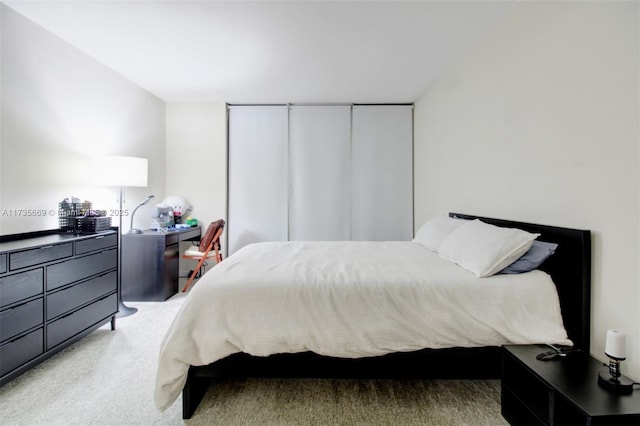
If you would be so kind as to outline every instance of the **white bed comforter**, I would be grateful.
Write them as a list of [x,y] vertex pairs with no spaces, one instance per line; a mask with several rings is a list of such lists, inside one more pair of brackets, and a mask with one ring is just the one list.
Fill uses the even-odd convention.
[[155,403],[163,411],[178,397],[185,383],[189,366],[206,365],[239,351],[258,356],[307,351],[329,356],[354,358],[427,348],[468,347],[540,343],[571,344],[564,329],[555,286],[546,272],[537,271],[516,275],[498,275],[488,278],[479,278],[414,242],[290,242],[253,244],[240,250],[206,273],[194,287],[174,320],[161,344],[155,391]]

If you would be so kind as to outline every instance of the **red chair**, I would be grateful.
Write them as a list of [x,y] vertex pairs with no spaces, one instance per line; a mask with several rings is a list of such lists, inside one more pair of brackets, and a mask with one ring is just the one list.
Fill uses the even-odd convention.
[[191,274],[189,279],[185,285],[182,291],[186,292],[193,282],[196,276],[203,273],[207,260],[214,259],[216,264],[222,261],[220,238],[224,229],[225,222],[222,218],[218,220],[210,223],[205,233],[201,239],[198,245],[186,250],[182,257],[183,259],[198,260],[198,264]]

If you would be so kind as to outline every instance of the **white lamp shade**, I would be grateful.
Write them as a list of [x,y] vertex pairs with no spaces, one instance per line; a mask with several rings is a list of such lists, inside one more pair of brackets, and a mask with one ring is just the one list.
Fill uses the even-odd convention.
[[626,358],[625,349],[626,339],[625,334],[617,330],[611,329],[607,330],[606,339],[605,349],[605,353],[608,357],[613,358],[619,360],[623,360]]
[[145,158],[121,156],[108,156],[95,159],[94,169],[92,173],[96,176],[95,183],[101,185],[125,187],[146,187],[148,184],[148,160]]

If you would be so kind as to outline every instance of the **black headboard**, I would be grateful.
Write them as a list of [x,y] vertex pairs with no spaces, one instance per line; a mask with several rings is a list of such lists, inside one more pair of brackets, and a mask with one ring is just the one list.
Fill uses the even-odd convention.
[[590,231],[557,227],[475,216],[466,214],[449,213],[450,217],[466,219],[479,219],[487,223],[502,227],[510,227],[541,234],[537,240],[559,244],[556,252],[541,265],[540,269],[548,273],[552,278],[557,288],[565,329],[576,347],[588,352],[590,343],[590,301],[591,279],[591,242]]

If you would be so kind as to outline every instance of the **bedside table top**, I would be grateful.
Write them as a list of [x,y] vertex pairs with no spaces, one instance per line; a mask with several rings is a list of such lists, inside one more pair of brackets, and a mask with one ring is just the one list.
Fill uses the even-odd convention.
[[598,372],[603,371],[608,372],[608,367],[601,362],[582,352],[569,353],[566,357],[545,361],[537,360],[536,356],[542,352],[546,352],[551,349],[544,345],[510,345],[503,348],[518,360],[555,390],[587,414],[591,416],[626,415],[640,414],[640,389],[635,389],[631,395],[621,395],[606,390],[598,385]]

